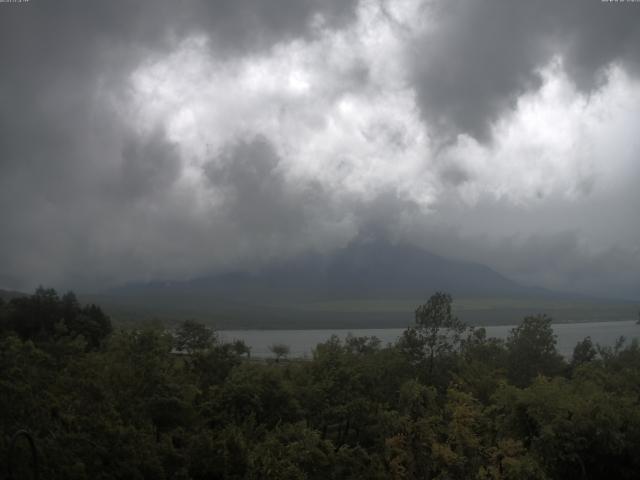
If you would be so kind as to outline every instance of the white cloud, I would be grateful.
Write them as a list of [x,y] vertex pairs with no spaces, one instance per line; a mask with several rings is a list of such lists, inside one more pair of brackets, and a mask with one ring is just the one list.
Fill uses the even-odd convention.
[[[396,3],[361,1],[356,22],[344,30],[324,30],[312,40],[299,39],[277,44],[268,51],[239,58],[217,58],[204,36],[186,38],[175,51],[140,66],[131,76],[133,110],[126,113],[133,123],[151,130],[162,124],[181,152],[183,179],[175,185],[194,197],[203,212],[214,210],[224,202],[224,195],[207,185],[204,166],[224,158],[219,155],[229,144],[258,135],[268,138],[281,159],[277,167],[287,181],[281,188],[295,190],[316,182],[347,210],[354,200],[367,204],[389,191],[417,205],[414,222],[454,229],[470,238],[481,235],[496,245],[508,238],[526,241],[529,235],[575,233],[580,239],[582,251],[593,252],[618,246],[637,251],[637,227],[629,227],[628,216],[617,220],[612,210],[607,221],[592,222],[589,213],[593,209],[624,209],[627,202],[621,192],[637,171],[635,156],[640,149],[638,137],[633,131],[640,113],[640,85],[615,64],[609,67],[603,86],[589,94],[578,89],[566,73],[560,55],[540,70],[541,87],[520,96],[513,107],[493,123],[492,143],[480,143],[469,135],[459,134],[455,143],[442,147],[430,141],[431,132],[421,116],[410,74],[413,41],[431,27],[423,2],[408,0]],[[338,223],[355,214],[346,210]],[[613,236],[610,229],[628,233]],[[330,221],[323,227],[336,228]]]
[[311,41],[298,40],[275,45],[268,53],[224,61],[212,55],[205,37],[196,37],[185,40],[175,52],[141,66],[131,76],[133,112],[126,112],[133,123],[151,129],[161,124],[166,128],[169,138],[180,146],[190,184],[198,177],[198,169],[213,158],[228,144],[245,137],[261,134],[273,143],[280,154],[288,176],[297,182],[316,181],[336,192],[354,193],[371,198],[381,191],[392,188],[426,205],[434,199],[433,174],[427,166],[429,159],[429,144],[425,129],[419,117],[412,88],[407,82],[403,40],[377,2],[362,2],[357,23],[342,31],[325,31],[318,39]]
[[[449,4],[421,0],[361,0],[354,22],[336,29],[316,17],[311,34],[293,38],[290,34],[260,50],[220,50],[219,39],[208,37],[200,27],[165,51],[157,48],[127,75],[125,89],[116,80],[103,83],[94,102],[100,108],[114,101],[118,114],[111,131],[94,136],[73,136],[81,152],[67,177],[79,179],[84,202],[62,186],[68,204],[51,202],[51,212],[38,203],[47,203],[39,197],[29,200],[56,225],[87,224],[80,234],[60,230],[55,246],[60,250],[46,268],[23,261],[34,278],[82,270],[91,262],[95,271],[86,276],[104,276],[105,283],[150,277],[181,278],[243,263],[264,261],[306,250],[328,248],[348,242],[368,221],[390,224],[409,240],[455,257],[484,261],[516,277],[555,286],[568,282],[585,257],[585,265],[601,266],[600,258],[619,259],[612,251],[630,252],[630,259],[640,256],[640,224],[634,220],[640,203],[640,136],[635,132],[640,118],[640,83],[627,70],[628,64],[608,63],[612,53],[596,63],[604,81],[589,92],[567,73],[577,65],[573,51],[557,30],[544,48],[529,39],[539,39],[543,32],[538,22],[527,20],[528,6],[513,25],[494,17],[492,11],[462,3],[449,9]],[[264,200],[262,216],[282,220],[288,231],[253,216],[237,197]],[[236,151],[253,154],[257,163],[266,161],[253,150],[256,144],[274,148],[264,165],[241,164],[237,173],[228,163],[245,161]],[[141,153],[133,166],[121,158],[123,138],[136,137]],[[444,126],[463,133],[445,143],[441,129],[433,126],[441,118]],[[541,261],[553,252],[571,250],[564,263]],[[76,261],[72,257],[84,247],[97,262]],[[212,175],[237,175],[238,184],[212,181]],[[537,250],[537,262],[519,261],[522,252]],[[238,190],[242,182],[263,191],[254,196]],[[22,231],[16,219],[6,230],[19,239]],[[495,39],[501,35],[517,37],[514,48]],[[35,250],[49,252],[29,230]],[[229,211],[234,205],[247,215],[239,220]],[[263,185],[251,175],[271,175]],[[164,148],[171,153],[166,157],[156,153]],[[162,158],[163,165],[153,166],[154,159]],[[500,1],[490,4],[501,13]],[[497,55],[485,64],[483,56]]]

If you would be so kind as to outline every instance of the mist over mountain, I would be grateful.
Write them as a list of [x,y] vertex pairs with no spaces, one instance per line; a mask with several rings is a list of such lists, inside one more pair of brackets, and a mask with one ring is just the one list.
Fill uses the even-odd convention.
[[[370,224],[384,225],[397,239],[446,257],[484,264],[521,283],[556,290],[640,300],[640,224],[637,220],[640,138],[637,134],[640,111],[640,2],[584,0],[522,2],[402,0],[279,1],[156,1],[125,8],[118,2],[0,2],[0,43],[2,107],[0,114],[0,206],[4,207],[0,232],[0,288],[31,291],[40,283],[90,292],[138,282],[201,278],[216,272],[257,268],[273,259],[296,258],[337,249],[360,237]],[[418,287],[409,264],[388,269],[375,261],[367,268],[384,270],[388,280],[376,270],[354,293],[435,287],[423,276]],[[499,279],[485,280],[481,270],[439,275],[438,287],[465,290],[498,288]],[[345,265],[330,260],[317,281],[323,284],[333,268],[347,274],[357,255]],[[334,290],[354,289],[348,274]],[[436,274],[439,267],[425,258],[417,262]],[[281,281],[266,270],[257,276]],[[457,272],[463,266],[450,264],[446,271]]]
[[632,302],[597,298],[522,285],[484,265],[440,256],[406,243],[395,243],[380,237],[361,237],[346,246],[326,254],[306,254],[250,271],[233,270],[183,281],[133,283],[110,289],[99,294],[81,296],[87,301],[94,301],[102,305],[119,320],[136,322],[142,318],[173,322],[185,318],[201,319],[220,329],[335,328],[373,328],[404,327],[412,322],[414,309],[437,291],[449,292],[454,297],[454,312],[465,322],[478,325],[515,324],[525,316],[545,312],[559,322],[615,320],[636,318],[637,305]]
[[14,298],[17,298],[24,297],[26,294],[22,292],[10,290],[0,289],[0,299],[5,300],[3,301],[8,301]]
[[440,257],[418,247],[406,244],[396,244],[383,240],[359,240],[330,254],[306,254],[291,260],[275,263],[253,272],[233,271],[182,282],[156,282],[132,284],[109,290],[110,294],[120,296],[174,295],[178,297],[199,296],[205,295],[223,300],[242,301],[312,300],[377,299],[406,299],[425,298],[435,291],[445,291],[457,296],[552,296],[557,294],[539,288],[522,286],[484,265]]
[[90,479],[418,479],[638,479],[640,468],[640,221],[640,0],[128,0],[0,0],[0,439],[0,478]]

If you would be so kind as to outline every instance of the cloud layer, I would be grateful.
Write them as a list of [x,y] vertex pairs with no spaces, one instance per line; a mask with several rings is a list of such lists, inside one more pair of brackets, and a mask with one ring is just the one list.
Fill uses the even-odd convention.
[[639,54],[640,4],[588,2],[423,1],[419,0],[334,2],[280,0],[277,4],[245,0],[230,2],[88,3],[67,2],[0,5],[0,58],[5,66],[0,81],[0,206],[2,210],[0,286],[25,289],[41,282],[90,290],[131,281],[189,278],[215,271],[250,268],[308,251],[332,251],[367,231],[423,246],[437,253],[486,263],[521,281],[564,290],[640,298],[640,224],[637,220],[640,139],[636,133],[640,112]]

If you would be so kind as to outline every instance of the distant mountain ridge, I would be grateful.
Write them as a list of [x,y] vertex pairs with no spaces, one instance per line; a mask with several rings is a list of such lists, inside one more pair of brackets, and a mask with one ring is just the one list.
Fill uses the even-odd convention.
[[445,291],[457,296],[548,296],[554,293],[538,288],[522,286],[484,265],[445,258],[431,253],[417,246],[379,241],[357,241],[328,255],[310,254],[271,265],[254,272],[229,272],[182,282],[153,282],[128,285],[110,290],[109,295],[123,296],[174,295],[178,297],[200,296],[204,295],[229,301],[313,300],[426,298],[435,291]]
[[26,296],[27,294],[22,292],[11,290],[0,289],[0,298],[6,301],[8,301],[14,298],[18,298]]
[[[525,316],[544,312],[561,322],[617,320],[636,319],[638,307],[634,303],[606,300],[523,286],[484,265],[441,257],[416,246],[380,241],[357,240],[343,248],[327,254],[306,254],[289,260],[277,262],[252,272],[232,271],[186,281],[135,283],[96,293],[78,292],[81,303],[97,303],[121,325],[138,325],[145,321],[169,324],[188,318],[206,322],[220,329],[282,329],[319,328],[324,329],[405,327],[413,322],[413,311],[437,290],[453,294],[455,314],[468,323],[485,325],[516,324]],[[22,295],[16,292],[7,292],[9,296]]]

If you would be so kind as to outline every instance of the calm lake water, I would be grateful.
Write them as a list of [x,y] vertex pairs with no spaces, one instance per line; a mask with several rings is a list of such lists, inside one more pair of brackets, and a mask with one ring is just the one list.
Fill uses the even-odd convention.
[[[377,336],[384,344],[396,341],[405,329],[392,328],[390,329],[348,329],[326,330],[229,330],[219,332],[221,338],[226,341],[231,341],[237,339],[243,340],[251,348],[252,356],[259,357],[272,357],[268,347],[276,343],[280,343],[290,346],[292,357],[311,357],[313,350],[317,344],[325,341],[334,334],[343,339],[350,333],[356,336]],[[633,321],[616,321],[612,322],[602,322],[559,324],[552,325],[557,337],[557,348],[564,356],[570,356],[576,343],[590,335],[592,342],[607,346],[612,346],[620,336],[624,336],[628,341],[640,336],[640,326]],[[486,326],[487,336],[506,338],[514,326]]]

